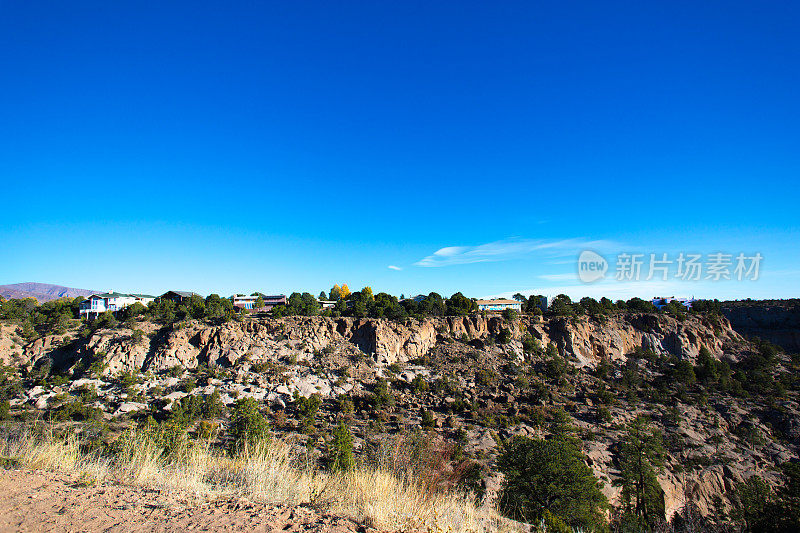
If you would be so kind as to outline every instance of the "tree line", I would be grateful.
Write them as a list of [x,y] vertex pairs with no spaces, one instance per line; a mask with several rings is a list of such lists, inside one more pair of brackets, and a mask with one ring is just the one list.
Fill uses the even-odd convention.
[[[275,317],[292,316],[316,316],[370,318],[384,318],[395,320],[443,316],[463,316],[478,313],[477,302],[459,291],[447,298],[436,292],[411,298],[397,297],[385,292],[374,294],[372,288],[368,286],[352,293],[347,284],[333,286],[327,294],[323,291],[316,297],[307,292],[292,292],[285,305],[274,306],[272,313]],[[547,307],[545,297],[541,295],[524,296],[518,293],[513,297],[520,302],[521,310],[524,314],[568,317],[585,315],[597,317],[621,311],[648,313],[662,312],[683,319],[689,314],[721,315],[721,303],[716,300],[697,300],[690,311],[677,302],[670,302],[660,311],[650,302],[637,298],[613,301],[605,297],[598,300],[588,297],[575,301],[563,294],[556,296]],[[159,298],[145,306],[138,302],[117,312],[101,314],[95,322],[93,329],[142,319],[168,323],[190,319],[202,319],[219,322],[231,321],[250,311],[233,306],[233,298],[212,294],[204,298],[195,294],[179,303]],[[19,322],[18,332],[23,338],[31,339],[41,335],[65,333],[70,320],[79,318],[79,308],[84,297],[64,298],[40,304],[33,298],[0,300],[0,319]],[[252,293],[257,297],[255,308],[264,308],[264,294]],[[504,313],[507,319],[517,318],[515,312]]]

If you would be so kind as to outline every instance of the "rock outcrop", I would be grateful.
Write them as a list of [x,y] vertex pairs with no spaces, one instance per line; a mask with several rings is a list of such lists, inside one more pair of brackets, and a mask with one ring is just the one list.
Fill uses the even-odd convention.
[[531,325],[528,330],[544,344],[554,342],[562,355],[574,357],[583,365],[593,366],[604,356],[614,360],[621,359],[639,347],[652,350],[657,353],[670,354],[693,361],[703,346],[716,355],[721,356],[725,343],[743,340],[724,319],[716,326],[704,319],[692,317],[682,321],[665,315],[645,314],[626,314],[596,319],[587,317],[565,318],[555,318]]
[[[617,361],[640,347],[693,360],[703,345],[716,355],[722,354],[724,343],[742,340],[725,319],[715,325],[701,318],[691,317],[682,322],[665,315],[641,314],[622,314],[598,319],[587,317],[559,317],[547,319],[528,317],[508,323],[498,316],[443,317],[420,320],[410,319],[402,322],[363,318],[289,317],[278,319],[247,320],[214,326],[195,321],[158,330],[153,324],[147,324],[145,335],[137,340],[127,329],[99,330],[83,341],[66,344],[54,337],[42,337],[20,348],[23,362],[34,362],[45,356],[68,364],[82,358],[105,360],[107,374],[131,370],[163,370],[176,366],[194,368],[201,364],[231,367],[244,357],[253,360],[273,360],[292,355],[300,359],[312,357],[332,344],[350,343],[380,364],[409,361],[424,356],[442,339],[449,338],[484,341],[508,329],[512,339],[518,341],[529,334],[543,346],[554,343],[562,355],[571,358],[580,366],[595,366],[604,356]],[[0,338],[0,357],[9,360],[13,354],[10,341]],[[56,359],[55,350],[61,350]]]
[[722,307],[723,313],[737,331],[744,335],[762,338],[780,346],[790,353],[800,353],[800,300],[791,300],[726,302]]

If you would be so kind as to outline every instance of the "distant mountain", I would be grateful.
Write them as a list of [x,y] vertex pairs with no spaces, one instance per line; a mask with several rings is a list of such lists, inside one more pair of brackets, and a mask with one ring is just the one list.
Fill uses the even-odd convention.
[[31,282],[5,285],[0,285],[0,296],[9,299],[34,298],[41,302],[49,301],[65,297],[73,298],[79,296],[88,296],[97,292],[90,290],[73,288],[57,285]]

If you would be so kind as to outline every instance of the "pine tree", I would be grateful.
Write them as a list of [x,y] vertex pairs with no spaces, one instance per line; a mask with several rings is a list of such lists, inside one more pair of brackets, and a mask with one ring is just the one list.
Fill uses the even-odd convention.
[[664,519],[664,502],[663,491],[656,477],[664,465],[664,451],[660,432],[650,428],[649,421],[646,416],[639,416],[628,424],[626,433],[621,446],[621,479],[623,511],[628,518],[632,518],[642,526],[649,527],[660,519]]
[[600,489],[602,485],[587,465],[585,456],[579,449],[576,439],[563,435],[546,440],[517,436],[504,444],[502,454],[497,463],[505,477],[499,500],[501,510],[509,517],[531,523],[536,523],[544,519],[589,531],[605,529],[603,510],[608,506],[607,501]]
[[342,421],[340,421],[333,433],[333,439],[329,448],[329,458],[328,458],[330,470],[335,472],[351,470],[355,465],[353,450],[353,438],[347,425]]

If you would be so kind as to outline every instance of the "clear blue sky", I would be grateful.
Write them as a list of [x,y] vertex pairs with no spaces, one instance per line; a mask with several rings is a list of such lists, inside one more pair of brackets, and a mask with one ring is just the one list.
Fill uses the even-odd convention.
[[[459,290],[472,297],[518,292],[652,296],[655,291],[720,298],[800,296],[800,96],[800,5],[796,2],[123,2],[5,1],[0,19],[0,164],[3,198],[0,214],[0,283],[39,281],[83,288],[154,293],[176,288],[207,293],[321,291],[336,282],[406,295],[434,290],[446,295]],[[612,259],[620,251],[762,253],[761,279],[753,282],[605,283],[583,286],[575,277],[577,252],[588,246]]]

